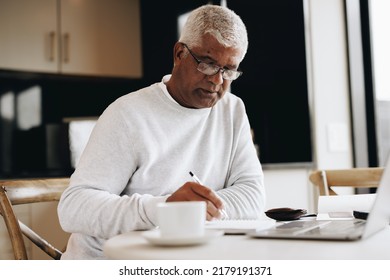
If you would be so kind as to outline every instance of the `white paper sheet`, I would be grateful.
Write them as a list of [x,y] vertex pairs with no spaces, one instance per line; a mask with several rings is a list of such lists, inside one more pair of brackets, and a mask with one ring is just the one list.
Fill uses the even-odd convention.
[[376,194],[359,194],[357,195],[346,195],[324,196],[320,196],[318,202],[318,211],[317,220],[332,220],[349,219],[353,219],[353,211],[358,211],[369,212],[373,204]]
[[215,220],[206,222],[206,229],[220,229],[224,230],[225,234],[244,234],[249,231],[254,230],[266,229],[271,227],[275,224],[275,220],[270,219],[266,219],[252,220]]

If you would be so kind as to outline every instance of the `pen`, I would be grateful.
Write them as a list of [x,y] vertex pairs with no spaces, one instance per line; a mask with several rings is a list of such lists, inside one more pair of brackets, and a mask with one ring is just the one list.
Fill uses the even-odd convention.
[[[200,180],[194,173],[190,171],[189,173],[192,177],[194,181],[201,185],[203,185],[203,184]],[[225,210],[223,209],[219,209],[219,211],[221,214],[223,218],[228,219],[228,216]]]
[[193,180],[199,184],[203,185],[203,184],[200,180],[194,173],[190,171],[189,174],[192,176]]

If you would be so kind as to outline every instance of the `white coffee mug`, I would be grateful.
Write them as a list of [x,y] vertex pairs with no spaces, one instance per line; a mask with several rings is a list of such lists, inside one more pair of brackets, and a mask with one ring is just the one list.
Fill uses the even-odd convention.
[[200,237],[204,235],[206,216],[206,203],[203,201],[184,201],[182,202],[169,202],[159,203],[157,206],[157,214],[158,224],[161,236],[161,237],[176,238],[189,238]]

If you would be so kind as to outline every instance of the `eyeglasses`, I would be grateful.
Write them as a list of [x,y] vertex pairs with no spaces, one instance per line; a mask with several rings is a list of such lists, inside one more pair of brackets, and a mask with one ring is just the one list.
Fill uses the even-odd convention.
[[220,72],[221,71],[223,79],[232,81],[236,79],[244,73],[241,71],[234,70],[222,68],[216,65],[206,63],[197,58],[188,47],[187,45],[183,43],[183,44],[187,49],[198,65],[197,68],[198,71],[206,75],[211,76],[216,74]]

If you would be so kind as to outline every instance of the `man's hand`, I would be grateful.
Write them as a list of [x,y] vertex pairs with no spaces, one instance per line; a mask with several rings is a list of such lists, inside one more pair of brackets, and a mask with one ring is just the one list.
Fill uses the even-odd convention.
[[187,182],[170,196],[165,202],[182,201],[205,201],[207,206],[207,220],[211,220],[217,218],[218,220],[221,216],[220,209],[224,208],[223,207],[223,203],[222,201],[213,190],[207,187],[194,182]]

